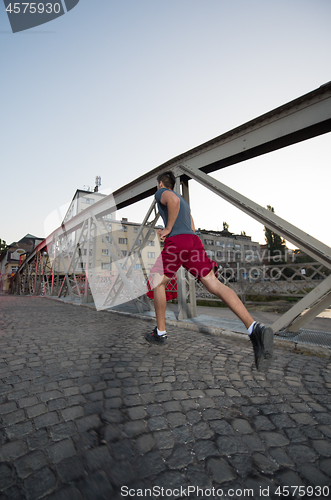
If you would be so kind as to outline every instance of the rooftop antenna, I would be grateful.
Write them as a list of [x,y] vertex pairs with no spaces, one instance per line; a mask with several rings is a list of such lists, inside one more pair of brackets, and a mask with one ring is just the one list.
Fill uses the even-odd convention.
[[101,176],[96,176],[95,181],[95,185],[94,192],[98,192],[98,190],[101,185]]

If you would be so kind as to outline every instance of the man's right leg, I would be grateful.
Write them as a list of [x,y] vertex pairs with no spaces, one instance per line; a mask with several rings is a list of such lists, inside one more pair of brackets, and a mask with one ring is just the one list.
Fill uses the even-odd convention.
[[157,325],[151,333],[146,333],[145,338],[149,343],[162,344],[167,343],[167,338],[165,326],[166,299],[166,286],[170,278],[164,275],[155,274],[154,279],[154,303]]

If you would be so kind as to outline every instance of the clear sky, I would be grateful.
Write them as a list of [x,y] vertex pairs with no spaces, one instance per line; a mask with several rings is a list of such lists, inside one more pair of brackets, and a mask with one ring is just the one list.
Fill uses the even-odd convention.
[[[76,7],[58,19],[33,29],[13,34],[2,1],[0,1],[0,103],[1,212],[0,237],[9,243],[20,240],[27,232],[43,238],[45,218],[52,212],[71,200],[77,188],[93,187],[97,174],[102,177],[102,189],[112,191],[179,154],[317,88],[330,80],[331,28],[331,0],[81,0]],[[331,246],[329,217],[331,136],[327,135],[220,170],[215,177],[263,206],[273,205],[276,213]],[[244,230],[255,240],[264,243],[263,226],[192,181],[190,185],[192,213],[197,227],[217,230],[226,220],[232,233]],[[152,200],[147,200],[137,207],[127,208],[119,214],[139,223]]]

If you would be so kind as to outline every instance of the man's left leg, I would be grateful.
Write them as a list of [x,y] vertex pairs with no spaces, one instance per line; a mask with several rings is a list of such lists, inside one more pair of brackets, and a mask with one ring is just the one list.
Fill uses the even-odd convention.
[[219,281],[212,270],[208,275],[204,277],[200,277],[200,280],[209,292],[214,294],[224,302],[241,320],[245,324],[253,346],[256,367],[260,371],[264,371],[268,369],[273,355],[273,332],[271,328],[254,321],[244,305],[234,291]]

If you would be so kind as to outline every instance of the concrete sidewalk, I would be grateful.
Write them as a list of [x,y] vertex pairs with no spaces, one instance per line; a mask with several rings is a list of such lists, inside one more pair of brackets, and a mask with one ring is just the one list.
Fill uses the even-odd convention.
[[234,498],[285,498],[288,490],[299,498],[331,498],[331,362],[329,357],[300,354],[276,347],[274,363],[267,374],[260,374],[254,369],[252,348],[246,336],[218,337],[174,325],[168,326],[169,344],[165,347],[150,347],[142,336],[152,323],[139,318],[74,306],[43,298],[0,296],[0,500],[89,500],[131,498]]

